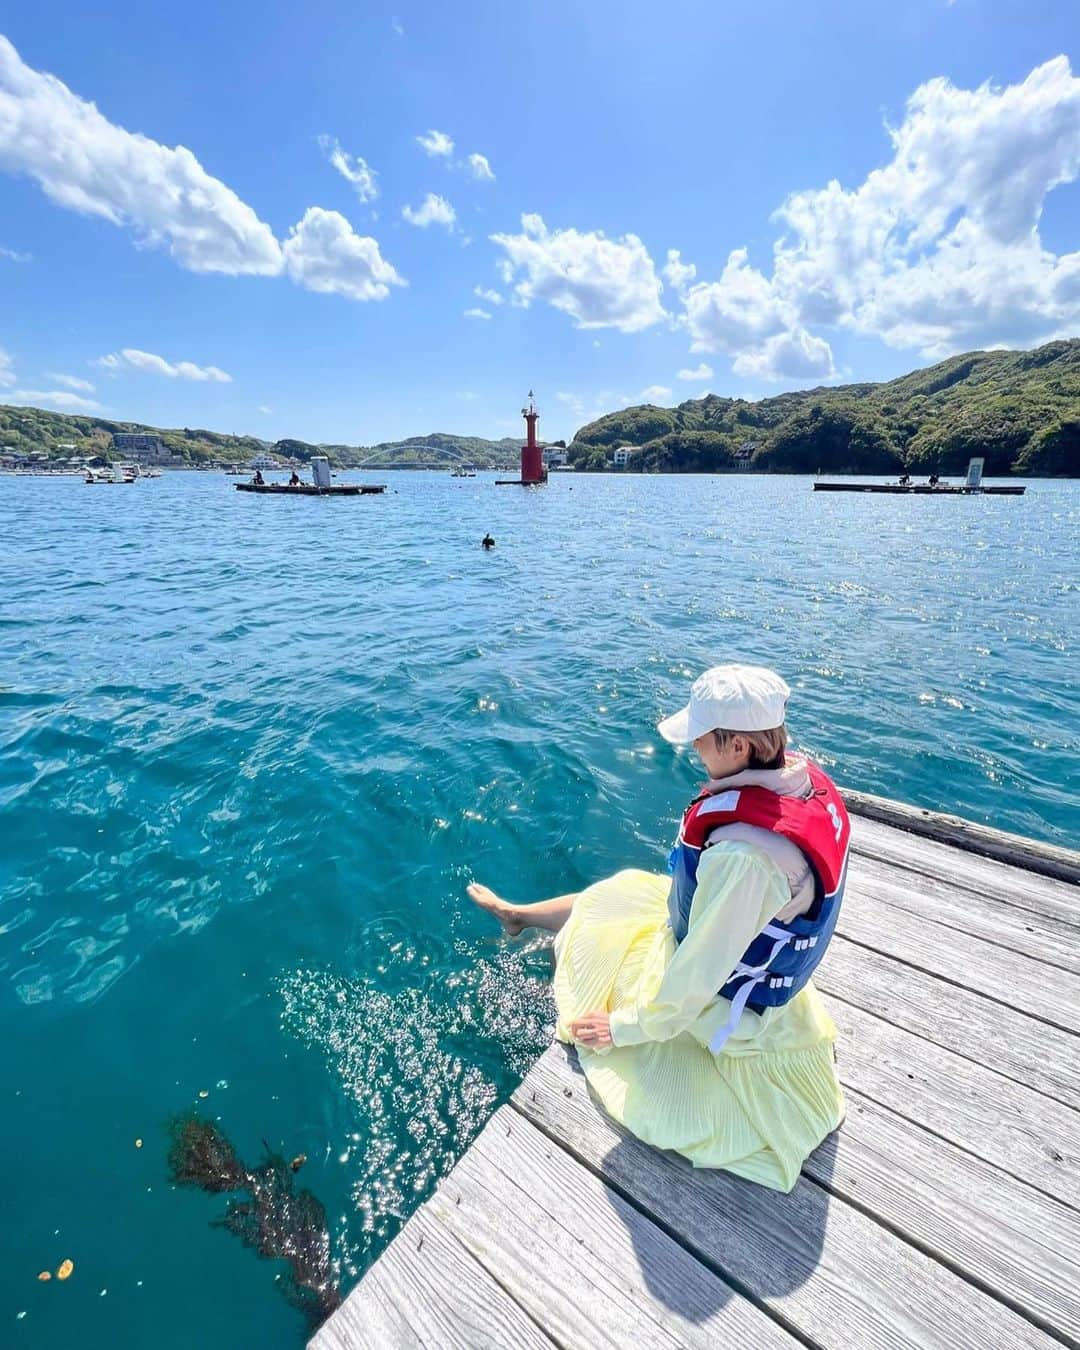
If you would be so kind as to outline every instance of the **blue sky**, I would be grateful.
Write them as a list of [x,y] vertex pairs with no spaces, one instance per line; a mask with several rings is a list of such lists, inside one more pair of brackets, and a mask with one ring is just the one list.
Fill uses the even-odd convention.
[[909,3],[640,2],[305,3],[78,4],[39,0],[0,19],[0,399],[155,423],[360,444],[436,430],[517,436],[524,393],[536,388],[545,438],[568,437],[585,418],[635,401],[675,402],[707,391],[753,398],[825,381],[883,379],[972,346],[1025,346],[1080,330],[1080,9],[1036,0],[913,0]]

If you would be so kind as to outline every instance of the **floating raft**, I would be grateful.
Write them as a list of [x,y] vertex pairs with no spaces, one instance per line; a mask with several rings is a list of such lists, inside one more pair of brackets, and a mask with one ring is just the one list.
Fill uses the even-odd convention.
[[813,491],[878,493],[933,496],[955,495],[976,496],[982,495],[1019,496],[1025,493],[1027,485],[1004,485],[973,488],[961,485],[943,485],[931,486],[927,484],[911,485],[889,484],[868,484],[852,482],[814,482]]
[[310,1343],[310,1350],[410,1347],[592,1350],[596,1347],[822,1347],[1046,1347],[1078,1344],[1080,1326],[1080,854],[854,792],[846,795],[855,818],[848,886],[835,940],[815,978],[839,1027],[838,1064],[849,1110],[844,1125],[811,1155],[793,1192],[785,1196],[647,1147],[613,1123],[591,1099],[574,1051],[554,1044]]
[[350,496],[379,494],[386,491],[386,485],[333,485],[329,487],[321,487],[310,484],[304,484],[291,487],[285,484],[254,484],[249,482],[234,484],[237,491],[270,495],[289,496],[309,495],[314,496]]

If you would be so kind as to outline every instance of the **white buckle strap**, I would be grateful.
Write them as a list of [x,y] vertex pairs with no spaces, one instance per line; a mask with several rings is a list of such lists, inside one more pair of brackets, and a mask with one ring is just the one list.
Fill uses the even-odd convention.
[[[714,1036],[708,1045],[713,1054],[718,1053],[736,1028],[752,992],[765,978],[769,967],[783,948],[793,940],[794,934],[770,923],[762,931],[762,936],[769,936],[775,939],[772,950],[766,960],[758,967],[751,967],[739,962],[725,984],[735,978],[744,978],[744,982],[731,1001],[731,1011],[727,1022]],[[792,984],[792,977],[787,977],[787,985]]]

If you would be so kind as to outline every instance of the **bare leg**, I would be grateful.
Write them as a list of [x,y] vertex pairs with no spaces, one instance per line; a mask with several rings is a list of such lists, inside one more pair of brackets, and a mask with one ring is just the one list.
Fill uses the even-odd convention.
[[477,883],[467,886],[467,894],[477,905],[491,913],[499,920],[508,936],[518,936],[525,928],[534,927],[553,932],[559,931],[570,916],[577,894],[570,894],[531,904],[515,904],[504,900],[488,888]]

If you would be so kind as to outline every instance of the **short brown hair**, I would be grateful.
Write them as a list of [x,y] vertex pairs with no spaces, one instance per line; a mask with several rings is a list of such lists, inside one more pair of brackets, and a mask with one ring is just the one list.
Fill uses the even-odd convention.
[[734,736],[741,736],[749,743],[750,749],[749,769],[775,769],[783,767],[785,760],[785,750],[787,742],[786,726],[782,723],[779,727],[754,732],[717,729],[713,733],[719,750],[725,750]]

